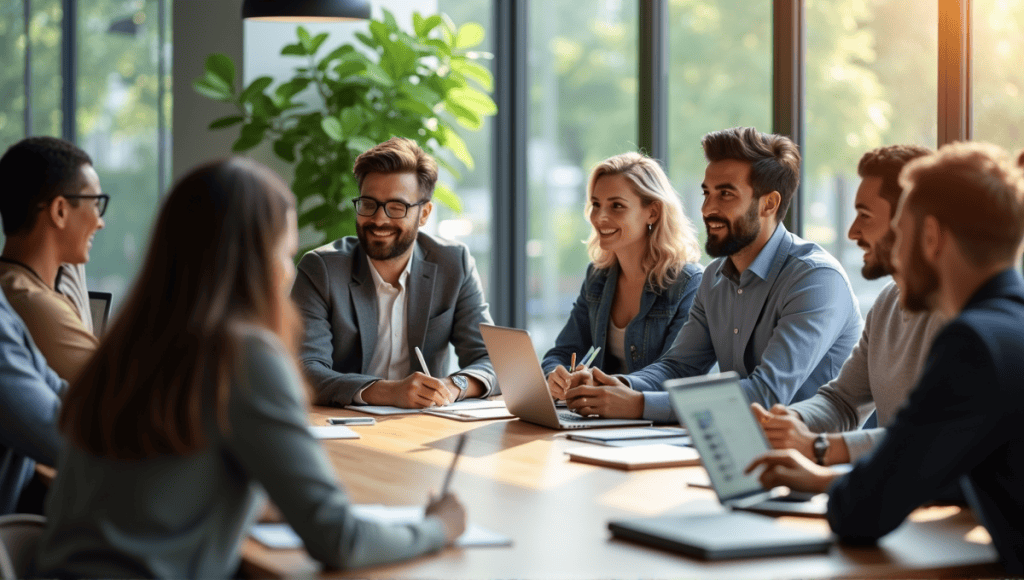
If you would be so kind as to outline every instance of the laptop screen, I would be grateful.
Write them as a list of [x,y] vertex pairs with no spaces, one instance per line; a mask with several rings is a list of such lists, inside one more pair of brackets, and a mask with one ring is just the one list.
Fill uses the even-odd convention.
[[667,381],[665,385],[680,421],[687,428],[718,495],[723,500],[763,491],[755,472],[744,476],[743,471],[752,460],[769,450],[767,441],[749,408],[749,403],[739,384],[739,376],[734,372]]

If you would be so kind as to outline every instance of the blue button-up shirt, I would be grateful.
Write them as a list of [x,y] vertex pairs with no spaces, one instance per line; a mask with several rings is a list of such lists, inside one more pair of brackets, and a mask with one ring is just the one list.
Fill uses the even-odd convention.
[[672,346],[659,360],[642,370],[626,377],[633,389],[645,392],[644,418],[660,422],[674,422],[674,413],[662,385],[664,380],[706,374],[717,361],[722,371],[735,371],[742,377],[741,385],[749,399],[769,406],[775,403],[787,404],[808,398],[822,385],[834,378],[859,338],[862,326],[858,303],[845,273],[837,261],[821,248],[790,233],[781,223],[750,266],[739,275],[728,258],[716,259],[707,268],[687,320]]
[[47,366],[46,361],[32,340],[21,318],[14,312],[5,296],[0,291],[0,515],[14,512],[21,491],[31,478],[37,461],[51,466],[55,464],[62,442],[56,426],[61,404],[59,399],[68,385]]

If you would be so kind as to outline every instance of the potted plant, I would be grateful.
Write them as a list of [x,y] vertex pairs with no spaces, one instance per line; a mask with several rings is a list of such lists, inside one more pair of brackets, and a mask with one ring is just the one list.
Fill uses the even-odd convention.
[[[470,51],[484,39],[483,27],[469,22],[458,28],[444,13],[425,17],[415,13],[412,34],[401,30],[392,14],[385,9],[383,19],[369,21],[369,34],[355,33],[364,50],[346,43],[317,58],[328,36],[326,32],[313,36],[302,26],[297,28],[297,42],[284,47],[280,53],[302,59],[293,76],[271,89],[274,79],[262,75],[240,91],[235,88],[236,67],[230,57],[219,53],[208,56],[204,75],[193,82],[194,89],[203,96],[235,105],[237,112],[211,122],[211,131],[241,125],[233,150],[241,153],[269,140],[276,156],[294,165],[293,191],[297,198],[299,228],[310,226],[322,236],[311,248],[355,232],[355,213],[349,200],[358,196],[358,187],[352,170],[356,156],[373,146],[394,136],[409,137],[430,153],[457,180],[460,174],[452,162],[456,160],[470,170],[474,167],[472,155],[455,128],[455,123],[472,130],[480,129],[483,117],[495,114],[497,106],[488,94],[494,88],[491,72],[476,61],[489,55]],[[461,203],[449,186],[439,181],[433,198],[459,212]]]

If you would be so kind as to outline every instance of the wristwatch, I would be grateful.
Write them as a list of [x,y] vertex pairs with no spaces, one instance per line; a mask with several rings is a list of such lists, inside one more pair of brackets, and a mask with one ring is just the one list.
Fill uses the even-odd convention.
[[450,375],[450,377],[454,385],[458,388],[460,392],[456,400],[463,400],[466,396],[468,389],[469,384],[466,376],[458,374]]
[[813,443],[813,449],[816,462],[820,465],[825,466],[825,457],[830,445],[828,437],[826,433],[819,433],[816,437]]

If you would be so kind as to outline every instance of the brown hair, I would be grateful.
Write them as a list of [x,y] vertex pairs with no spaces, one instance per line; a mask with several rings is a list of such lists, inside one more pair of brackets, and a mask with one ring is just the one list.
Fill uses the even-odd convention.
[[[29,233],[35,226],[41,207],[49,205],[57,196],[77,193],[83,186],[80,169],[84,165],[92,165],[92,160],[82,149],[65,140],[47,136],[38,136],[24,139],[13,145],[0,158],[0,214],[2,218],[4,234],[9,236]],[[80,200],[74,198],[67,200],[70,205],[77,207]]]
[[414,142],[406,138],[394,137],[383,143],[379,144],[359,155],[354,163],[354,171],[360,191],[366,176],[372,173],[416,173],[422,199],[430,200],[438,177],[437,162]]
[[781,198],[776,217],[779,223],[785,218],[799,183],[800,177],[800,153],[795,143],[787,137],[774,134],[765,134],[751,127],[738,127],[709,133],[703,137],[701,142],[708,163],[726,160],[744,161],[751,164],[750,179],[755,199],[776,190]]
[[[608,158],[594,168],[588,182],[588,199],[586,206],[588,214],[592,205],[590,198],[600,177],[614,175],[622,175],[630,185],[630,189],[640,198],[643,208],[657,202],[661,209],[658,219],[650,227],[641,266],[647,275],[646,283],[655,289],[664,289],[671,285],[686,263],[697,263],[701,256],[700,249],[694,224],[685,216],[678,196],[661,167],[656,160],[635,152],[628,152]],[[596,229],[592,231],[587,243],[590,257],[596,268],[609,268],[616,263],[615,253],[601,249]]]
[[288,210],[294,209],[294,198],[282,180],[268,168],[249,159],[238,157],[202,165],[181,179],[166,197],[154,228],[146,260],[122,310],[89,363],[66,393],[59,426],[71,443],[96,456],[129,460],[169,454],[182,455],[202,448],[206,441],[203,425],[212,402],[219,426],[226,427],[226,407],[245,322],[268,327],[283,337],[292,329],[282,328],[288,304],[281,304],[281,291],[275,285],[275,251],[287,229]]
[[861,178],[878,177],[882,180],[880,196],[890,204],[890,217],[894,214],[902,191],[899,181],[900,172],[909,161],[933,153],[931,149],[921,146],[920,145],[893,145],[880,147],[867,152],[861,158],[858,165],[858,174]]
[[979,264],[986,265],[1015,260],[1024,234],[1024,173],[1004,150],[990,143],[963,143],[947,144],[934,154],[909,162],[899,178],[904,190],[904,211],[911,211],[919,227],[924,216],[933,216],[941,226],[951,232],[966,257]]

